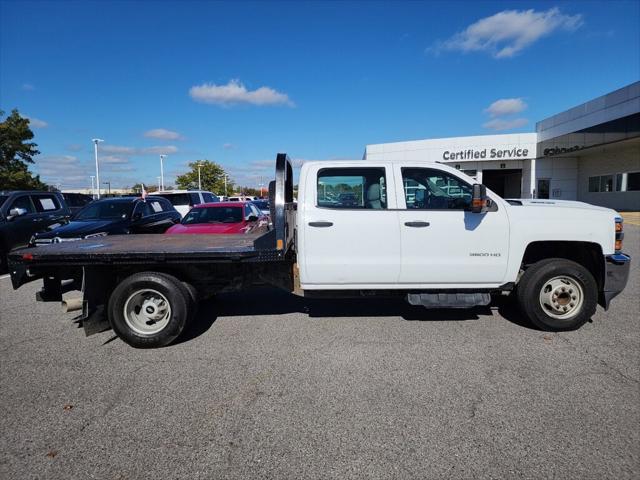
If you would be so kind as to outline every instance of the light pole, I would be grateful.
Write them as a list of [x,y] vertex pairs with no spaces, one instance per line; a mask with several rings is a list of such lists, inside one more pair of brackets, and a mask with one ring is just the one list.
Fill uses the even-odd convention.
[[99,189],[100,181],[99,173],[98,154],[98,143],[103,142],[105,141],[99,138],[95,138],[91,140],[94,144],[95,159],[96,173],[97,196],[97,199],[100,199],[100,187]]
[[95,188],[94,184],[95,176],[91,175],[93,176],[90,176],[91,180],[91,190],[92,196],[95,200]]
[[202,190],[201,179],[201,172],[200,170],[203,165],[199,163],[197,164],[198,170],[198,180],[199,190]]
[[160,191],[161,189],[160,180],[161,182],[161,177],[158,176],[157,179],[157,190]]
[[161,190],[165,191],[164,190],[164,181],[163,164],[164,160],[166,157],[166,155],[162,154],[160,156],[160,163],[161,183]]
[[227,175],[225,172],[224,177],[224,186],[225,198],[227,195]]
[[102,183],[108,185],[108,194],[109,196],[111,192],[110,191],[110,181],[106,181]]

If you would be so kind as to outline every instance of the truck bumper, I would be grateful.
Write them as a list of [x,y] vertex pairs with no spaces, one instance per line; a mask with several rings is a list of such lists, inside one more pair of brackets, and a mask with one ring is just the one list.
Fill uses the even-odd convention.
[[630,267],[630,256],[622,253],[618,253],[605,256],[605,271],[601,305],[607,310],[612,299],[616,297],[626,286],[628,279]]

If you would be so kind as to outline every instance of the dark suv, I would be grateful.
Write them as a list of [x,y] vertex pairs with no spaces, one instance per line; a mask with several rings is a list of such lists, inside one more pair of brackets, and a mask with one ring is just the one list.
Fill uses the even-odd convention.
[[45,230],[53,225],[65,223],[69,216],[70,212],[65,201],[60,193],[36,191],[0,191],[0,271],[6,271],[6,255],[11,249],[28,244],[31,236],[37,232]]

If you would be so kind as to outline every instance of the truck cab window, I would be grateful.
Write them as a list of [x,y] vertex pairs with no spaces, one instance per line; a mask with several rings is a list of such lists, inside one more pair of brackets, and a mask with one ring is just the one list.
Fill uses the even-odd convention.
[[470,207],[472,195],[472,187],[468,184],[453,175],[439,170],[422,168],[402,168],[402,174],[406,205],[407,209],[423,209],[440,210],[444,209],[465,210]]
[[316,199],[318,207],[341,209],[386,209],[387,207],[384,168],[328,168],[319,170],[317,181],[317,194]]

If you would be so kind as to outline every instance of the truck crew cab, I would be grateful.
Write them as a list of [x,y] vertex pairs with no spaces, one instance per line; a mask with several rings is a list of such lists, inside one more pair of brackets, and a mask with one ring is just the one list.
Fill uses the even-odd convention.
[[558,331],[578,328],[594,314],[598,303],[607,309],[611,300],[626,286],[631,258],[622,253],[623,223],[615,211],[578,202],[538,200],[504,200],[459,171],[444,165],[407,162],[332,161],[304,163],[300,174],[297,204],[293,202],[293,170],[286,154],[276,156],[276,180],[270,184],[270,209],[275,229],[262,235],[182,236],[165,235],[150,242],[145,235],[102,238],[14,251],[10,256],[13,288],[42,277],[45,285],[38,295],[39,300],[60,301],[64,291],[83,288],[83,324],[87,335],[111,328],[126,342],[135,347],[155,347],[172,343],[192,319],[198,297],[245,287],[255,282],[268,283],[303,296],[400,295],[416,306],[462,308],[490,304],[492,293],[514,294],[524,314],[540,329]]

